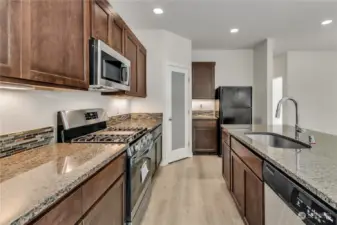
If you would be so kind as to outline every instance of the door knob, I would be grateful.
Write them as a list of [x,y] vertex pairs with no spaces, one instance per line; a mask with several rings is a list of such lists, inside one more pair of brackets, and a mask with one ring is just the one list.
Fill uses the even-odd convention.
[[171,118],[170,116],[169,121],[172,121],[172,117]]

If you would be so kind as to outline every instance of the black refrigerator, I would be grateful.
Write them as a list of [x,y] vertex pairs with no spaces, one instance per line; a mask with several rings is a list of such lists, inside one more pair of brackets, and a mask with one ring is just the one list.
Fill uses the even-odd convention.
[[218,153],[220,157],[222,155],[221,134],[221,124],[252,124],[252,87],[218,87],[216,90],[216,98],[219,102],[219,119],[218,129],[219,151]]

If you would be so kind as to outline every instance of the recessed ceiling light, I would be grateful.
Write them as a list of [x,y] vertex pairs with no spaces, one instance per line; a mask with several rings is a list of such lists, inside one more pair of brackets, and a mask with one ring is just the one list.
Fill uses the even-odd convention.
[[229,31],[232,33],[238,33],[239,31],[239,29],[238,28],[234,28]]
[[160,15],[158,14],[163,14],[163,9],[159,8],[154,8],[153,11],[155,14]]
[[327,25],[332,23],[332,20],[324,20],[324,22],[323,20],[321,24],[323,25]]

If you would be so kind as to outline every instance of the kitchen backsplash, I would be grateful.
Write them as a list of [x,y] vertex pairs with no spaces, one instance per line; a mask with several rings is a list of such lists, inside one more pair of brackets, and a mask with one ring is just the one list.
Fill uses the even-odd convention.
[[162,113],[129,113],[131,114],[126,114],[114,116],[109,117],[108,126],[112,126],[119,123],[129,119],[139,120],[144,119],[162,119],[163,115]]
[[54,131],[53,127],[46,127],[44,128],[36,129],[32,130],[14,133],[3,135],[0,136],[0,158],[3,157],[9,156],[23,151],[42,146],[47,145],[51,143],[53,138],[54,138]]

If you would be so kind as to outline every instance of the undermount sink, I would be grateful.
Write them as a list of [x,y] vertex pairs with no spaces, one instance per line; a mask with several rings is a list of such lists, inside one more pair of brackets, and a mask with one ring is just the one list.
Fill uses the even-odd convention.
[[278,148],[299,149],[307,148],[311,148],[311,146],[310,145],[294,139],[274,133],[266,132],[248,132],[244,134],[251,139],[261,143],[262,144],[273,147]]

